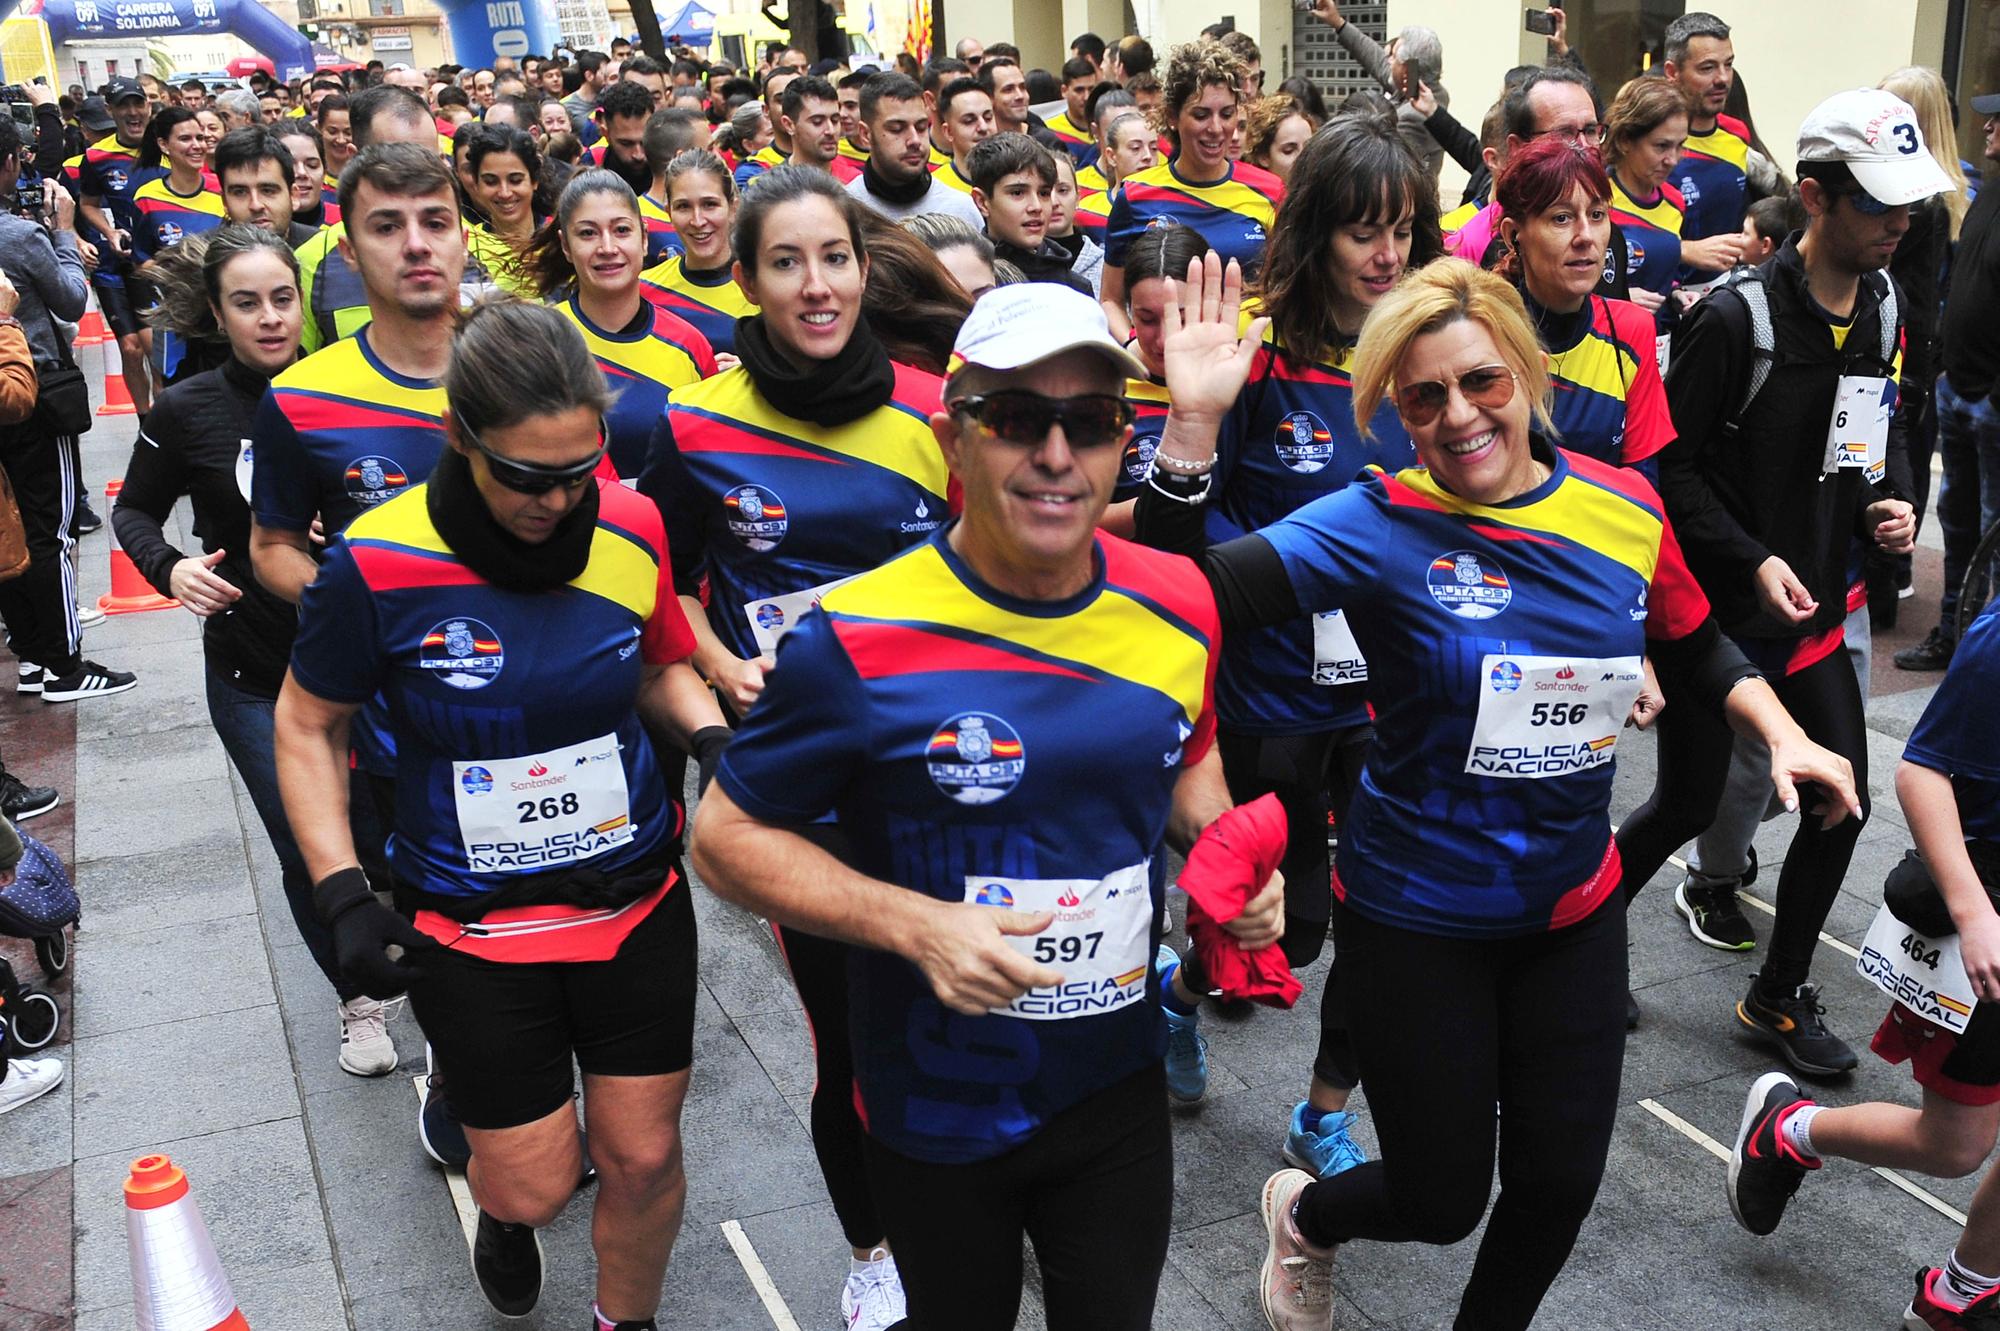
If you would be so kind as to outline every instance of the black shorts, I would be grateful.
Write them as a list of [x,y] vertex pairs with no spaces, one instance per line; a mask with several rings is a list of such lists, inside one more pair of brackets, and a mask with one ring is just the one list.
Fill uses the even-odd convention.
[[571,1102],[575,1070],[606,1076],[658,1076],[684,1070],[691,1065],[697,974],[697,935],[691,886],[683,876],[607,962],[498,964],[444,948],[423,954],[424,978],[410,986],[410,1002],[432,1050],[450,1105],[463,1125],[481,1129],[501,1129],[535,1122]]
[[99,272],[91,275],[90,285],[97,298],[100,310],[108,328],[115,336],[124,337],[141,331],[143,324],[135,311],[131,283],[135,280],[126,275]]

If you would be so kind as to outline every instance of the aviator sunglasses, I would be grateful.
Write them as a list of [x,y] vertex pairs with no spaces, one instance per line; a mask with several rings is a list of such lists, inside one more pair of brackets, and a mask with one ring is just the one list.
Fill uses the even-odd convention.
[[[1468,403],[1480,408],[1495,409],[1506,406],[1515,394],[1515,376],[1505,365],[1488,365],[1474,368],[1456,377],[1458,390]],[[1434,423],[1448,407],[1451,387],[1444,382],[1428,380],[1397,387],[1395,401],[1399,414],[1408,425],[1422,427]]]

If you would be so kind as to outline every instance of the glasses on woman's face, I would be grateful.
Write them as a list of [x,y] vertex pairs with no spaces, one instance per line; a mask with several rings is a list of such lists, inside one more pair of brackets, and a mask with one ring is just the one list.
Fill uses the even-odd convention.
[[1046,440],[1051,427],[1059,422],[1071,448],[1094,448],[1119,442],[1133,418],[1133,408],[1123,399],[1114,395],[1092,394],[1055,398],[1024,390],[1004,390],[984,395],[956,398],[948,404],[952,412],[972,416],[990,435],[1016,446],[1038,446]]
[[[1483,409],[1496,409],[1506,406],[1514,396],[1516,381],[1513,372],[1503,365],[1478,366],[1456,377],[1458,393],[1470,404]],[[1429,380],[1398,386],[1395,395],[1397,410],[1406,424],[1413,427],[1425,427],[1434,423],[1446,410],[1450,402],[1451,385],[1445,382]]]
[[496,483],[509,490],[526,495],[543,495],[558,487],[573,491],[581,489],[592,481],[608,449],[608,426],[600,419],[597,449],[591,456],[576,463],[553,467],[510,459],[494,452],[461,422],[457,432],[486,459],[489,471]]

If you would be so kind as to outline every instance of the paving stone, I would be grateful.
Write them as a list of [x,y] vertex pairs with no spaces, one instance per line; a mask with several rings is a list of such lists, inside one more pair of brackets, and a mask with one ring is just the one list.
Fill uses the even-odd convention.
[[262,1007],[193,1017],[76,1041],[71,1074],[79,1078],[74,1117],[78,1158],[158,1150],[163,1142],[296,1116],[301,1108],[275,1003]]
[[190,1012],[220,1014],[271,1005],[275,998],[260,920],[254,913],[185,923],[143,932],[91,933],[88,954],[78,953],[87,979],[86,1000],[77,1006],[77,1032],[84,1039],[175,1022]]
[[0,1269],[0,1327],[17,1328],[46,1320],[49,1328],[68,1320],[72,1308],[71,1193],[70,1169],[65,1166],[0,1179],[0,1250],[7,1253],[4,1269]]
[[[185,1172],[226,1274],[246,1287],[254,1279],[331,1261],[325,1222],[301,1121],[295,1117],[176,1140],[151,1142],[146,1149],[167,1153]],[[77,1236],[76,1283],[78,1307],[85,1310],[127,1304],[132,1299],[122,1186],[136,1149],[79,1160],[74,1170]],[[275,1320],[266,1325],[290,1327],[290,1323]]]
[[183,923],[195,923],[253,914],[258,907],[247,880],[241,835],[219,827],[207,840],[172,850],[102,855],[77,863],[73,876],[85,905],[85,923],[91,937],[143,933]]

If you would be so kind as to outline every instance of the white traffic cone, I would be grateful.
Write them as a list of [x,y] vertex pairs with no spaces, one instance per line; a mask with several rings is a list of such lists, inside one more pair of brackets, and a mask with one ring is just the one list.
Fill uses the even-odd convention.
[[135,1159],[124,1187],[128,1222],[128,1245],[133,1282],[137,1331],[249,1331],[182,1170],[162,1154]]

